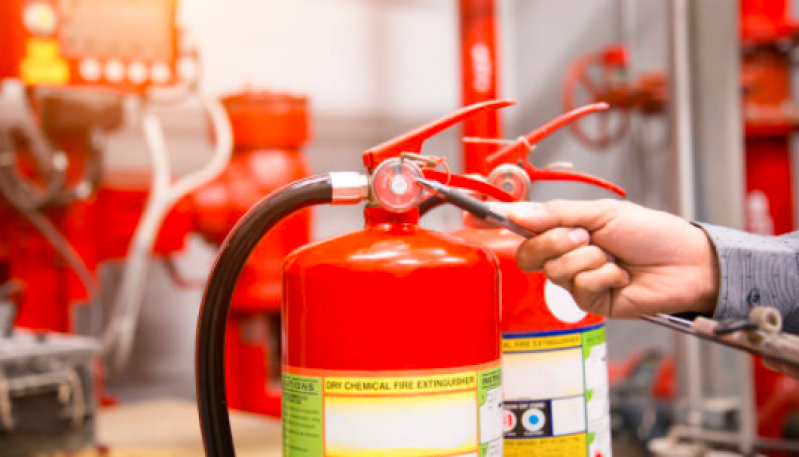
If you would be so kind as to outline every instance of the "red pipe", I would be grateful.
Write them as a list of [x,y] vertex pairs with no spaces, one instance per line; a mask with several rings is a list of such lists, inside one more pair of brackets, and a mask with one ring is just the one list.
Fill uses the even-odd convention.
[[[494,0],[459,0],[460,29],[461,39],[462,99],[463,106],[499,98],[498,75],[499,64],[498,47],[496,32],[496,10]],[[464,121],[464,137],[500,138],[502,134],[500,114],[495,109],[481,113]],[[477,173],[485,171],[485,159],[493,150],[490,145],[466,143],[464,147],[464,173]]]

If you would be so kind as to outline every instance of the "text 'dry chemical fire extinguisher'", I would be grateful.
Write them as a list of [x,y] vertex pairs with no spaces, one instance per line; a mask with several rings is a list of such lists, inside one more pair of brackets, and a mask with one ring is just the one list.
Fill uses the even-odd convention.
[[[580,309],[568,292],[548,280],[542,272],[525,273],[516,264],[515,251],[522,238],[503,228],[465,227],[451,233],[456,237],[483,245],[496,254],[500,263],[502,295],[503,369],[504,410],[503,417],[505,457],[537,456],[606,457],[611,455],[609,397],[604,323],[602,317],[587,314]],[[567,170],[550,168],[538,169],[529,162],[527,156],[538,142],[576,118],[609,108],[607,104],[597,103],[574,110],[511,142],[485,160],[485,169],[490,171],[486,182],[512,194],[517,201],[527,201],[532,182],[545,180],[572,181],[598,186],[623,196],[625,191],[611,183],[592,176]],[[422,205],[426,211],[434,207],[440,202],[429,200]]]
[[235,456],[226,403],[224,368],[226,322],[238,275],[257,243],[280,221],[299,210],[318,204],[356,204],[366,200],[365,229],[293,250],[283,263],[283,456],[435,456],[448,455],[501,456],[502,450],[500,286],[496,256],[482,246],[418,226],[418,207],[424,191],[415,181],[423,177],[476,191],[502,201],[513,201],[512,196],[483,182],[434,170],[436,160],[420,155],[423,141],[473,114],[512,105],[512,101],[494,101],[473,105],[367,151],[363,157],[368,176],[355,173],[333,173],[296,181],[269,195],[246,213],[223,243],[208,283],[199,320],[196,360],[199,410],[207,456]]

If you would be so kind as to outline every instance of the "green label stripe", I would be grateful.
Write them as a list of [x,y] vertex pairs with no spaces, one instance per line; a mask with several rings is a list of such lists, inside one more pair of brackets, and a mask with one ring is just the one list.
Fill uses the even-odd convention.
[[323,420],[322,413],[323,409],[322,382],[321,378],[295,375],[284,372],[282,401],[283,407],[283,439],[284,457],[315,457],[323,455]]
[[[502,386],[502,366],[478,372],[478,406],[481,407],[487,402],[488,392],[491,390],[499,388]],[[479,448],[479,457],[483,457],[489,454],[489,443],[480,443]],[[481,422],[480,418],[478,418],[478,424],[482,423]],[[478,432],[478,442],[480,435]]]
[[[589,358],[594,347],[604,344],[606,341],[606,334],[605,327],[603,326],[599,328],[583,334],[583,355],[584,361]],[[593,390],[586,389],[585,395],[586,399],[586,409],[593,396]],[[587,445],[590,447],[595,438],[595,432],[587,432]],[[588,429],[587,414],[586,410],[586,429]]]
[[479,372],[478,379],[478,405],[481,406],[486,403],[487,391],[500,387],[502,384],[502,378],[501,367],[500,367]]
[[593,347],[598,346],[606,342],[606,332],[604,326],[597,329],[583,334],[583,357],[587,360],[590,355],[591,351]]

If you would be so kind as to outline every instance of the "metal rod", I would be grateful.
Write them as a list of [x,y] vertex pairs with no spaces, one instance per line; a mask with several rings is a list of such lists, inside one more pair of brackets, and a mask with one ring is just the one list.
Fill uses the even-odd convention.
[[[671,95],[672,99],[671,112],[672,133],[674,137],[672,155],[676,169],[674,186],[677,209],[681,216],[689,220],[694,219],[696,214],[695,208],[693,130],[690,75],[691,67],[689,40],[689,0],[672,0],[670,4],[670,33]],[[678,365],[678,378],[681,382],[680,394],[686,408],[686,422],[691,426],[700,427],[702,423],[702,406],[703,398],[701,352],[700,342],[694,338],[682,335],[675,337],[675,346],[682,350],[683,362]]]
[[635,4],[637,0],[616,0],[616,24],[617,28],[616,33],[618,43],[623,45],[626,49],[629,55],[627,66],[627,74],[628,78],[632,78],[634,74],[634,68],[635,58],[633,58],[636,11]]

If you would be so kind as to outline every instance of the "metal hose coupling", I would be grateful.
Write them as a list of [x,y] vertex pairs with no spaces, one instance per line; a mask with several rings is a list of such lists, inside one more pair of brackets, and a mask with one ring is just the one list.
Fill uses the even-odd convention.
[[329,175],[332,187],[332,205],[343,205],[356,204],[368,198],[369,194],[369,177],[356,172],[331,172]]

